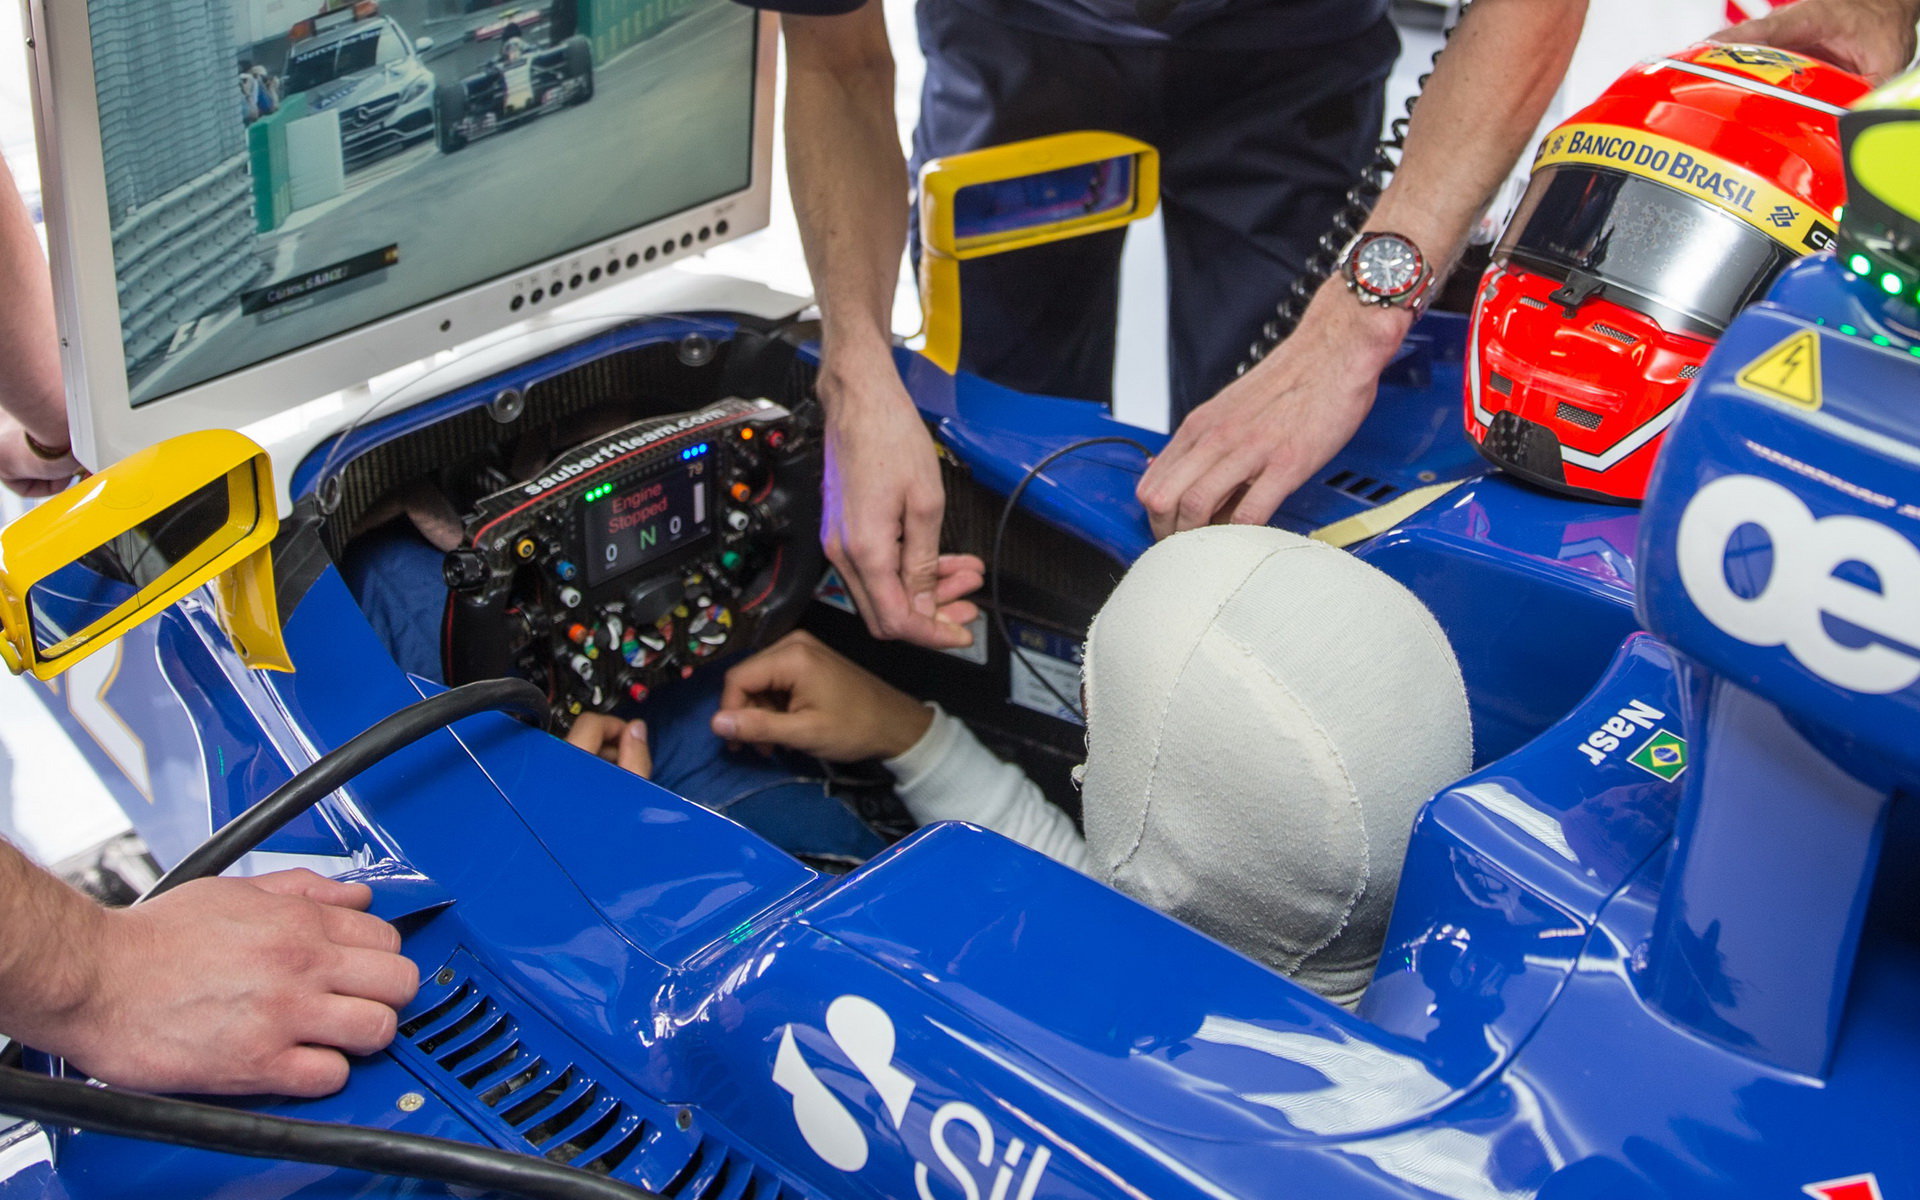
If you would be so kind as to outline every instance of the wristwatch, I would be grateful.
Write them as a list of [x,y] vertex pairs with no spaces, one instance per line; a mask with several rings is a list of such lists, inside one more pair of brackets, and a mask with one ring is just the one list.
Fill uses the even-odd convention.
[[1400,234],[1380,230],[1357,234],[1342,252],[1339,267],[1349,289],[1363,304],[1405,308],[1417,319],[1432,297],[1435,274],[1427,259],[1411,240]]

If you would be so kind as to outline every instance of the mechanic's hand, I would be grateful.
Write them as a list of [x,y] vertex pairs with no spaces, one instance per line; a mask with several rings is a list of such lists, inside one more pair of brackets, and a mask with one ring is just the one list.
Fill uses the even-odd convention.
[[836,653],[805,632],[797,631],[734,667],[726,675],[720,707],[711,724],[715,734],[730,741],[791,748],[834,763],[899,756],[924,736],[933,716],[927,707]]
[[843,577],[871,633],[878,638],[900,639],[936,649],[971,645],[968,625],[978,608],[962,599],[980,586],[985,570],[977,556],[939,554],[939,538],[945,502],[933,440],[889,363],[883,375],[860,389],[841,388],[828,407],[822,540],[827,556]]
[[645,723],[639,720],[625,721],[607,714],[589,712],[578,715],[566,736],[566,742],[594,754],[643,778],[651,778],[652,762]]
[[1813,56],[1881,83],[1904,68],[1914,57],[1916,45],[1916,20],[1920,18],[1920,5],[1911,0],[1800,0],[1765,16],[1735,25],[1712,36],[1714,41],[1755,43]]
[[0,483],[19,495],[36,498],[52,495],[64,489],[81,470],[80,464],[69,454],[55,460],[44,459],[27,446],[24,427],[10,415],[0,412]]
[[401,937],[391,925],[364,912],[372,897],[365,884],[337,882],[303,869],[244,879],[214,878],[191,881],[145,904],[102,913],[93,944],[77,951],[90,976],[83,1001],[34,1042],[106,1082],[148,1091],[317,1097],[338,1091],[348,1079],[347,1055],[368,1055],[383,1049],[396,1034],[397,1011],[413,998],[419,981],[416,966],[398,953]]
[[1404,310],[1365,307],[1353,298],[1337,279],[1321,289],[1294,333],[1260,364],[1190,413],[1142,478],[1135,494],[1146,510],[1156,538],[1214,523],[1265,524],[1283,502],[1346,444],[1371,409],[1379,375],[1411,325]]

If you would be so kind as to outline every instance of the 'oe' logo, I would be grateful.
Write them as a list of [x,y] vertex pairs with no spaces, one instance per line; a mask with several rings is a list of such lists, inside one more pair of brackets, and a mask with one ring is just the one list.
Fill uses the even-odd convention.
[[[1676,543],[1682,586],[1705,617],[1733,638],[1761,647],[1782,646],[1809,671],[1840,687],[1870,695],[1896,693],[1920,680],[1920,551],[1907,538],[1874,520],[1848,514],[1816,518],[1802,500],[1786,487],[1754,475],[1721,476],[1698,491],[1682,516]],[[1727,581],[1726,557],[1735,532],[1749,524],[1763,530],[1772,547],[1772,566],[1764,586],[1751,597],[1738,594]],[[1835,639],[1824,621],[1829,615],[1883,640],[1852,646]],[[1878,579],[1879,591],[1834,575],[1846,563],[1864,564]]]

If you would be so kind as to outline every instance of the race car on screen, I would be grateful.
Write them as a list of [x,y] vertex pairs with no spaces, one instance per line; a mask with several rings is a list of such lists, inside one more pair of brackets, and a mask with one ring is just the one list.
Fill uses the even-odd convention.
[[309,108],[316,112],[338,111],[345,167],[350,171],[435,136],[434,75],[420,57],[434,44],[431,38],[412,39],[394,19],[381,14],[375,0],[361,0],[349,7],[335,9],[294,25],[282,87],[286,98],[307,95]]
[[512,8],[468,32],[468,39],[474,41],[499,40],[512,35],[527,37],[540,33],[548,26],[552,11],[547,8]]
[[470,141],[505,130],[554,110],[586,103],[594,94],[593,50],[587,38],[577,35],[547,49],[530,48],[523,32],[510,28],[503,33],[500,52],[479,74],[440,85],[434,99],[440,150],[450,154],[464,148]]

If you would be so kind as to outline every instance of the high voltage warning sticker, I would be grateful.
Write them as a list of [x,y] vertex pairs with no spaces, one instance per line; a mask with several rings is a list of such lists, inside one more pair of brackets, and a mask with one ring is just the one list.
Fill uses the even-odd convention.
[[1738,384],[1751,391],[1811,411],[1817,410],[1823,405],[1819,345],[1819,335],[1814,331],[1808,330],[1788,337],[1745,367],[1736,377]]

